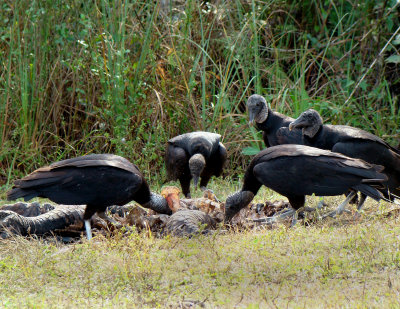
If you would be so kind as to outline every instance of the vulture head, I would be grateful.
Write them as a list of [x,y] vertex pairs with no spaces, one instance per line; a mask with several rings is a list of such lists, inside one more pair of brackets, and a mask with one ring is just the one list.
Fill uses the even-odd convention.
[[304,111],[298,118],[289,124],[289,130],[293,130],[295,128],[301,128],[302,130],[302,134],[311,138],[313,138],[319,130],[323,123],[323,120],[319,113],[313,109],[309,109],[305,111]]
[[227,198],[225,205],[225,222],[229,222],[241,209],[245,207],[253,200],[254,196],[254,194],[250,191],[238,191]]
[[151,192],[150,195],[150,199],[148,202],[141,204],[144,208],[149,208],[159,213],[171,215],[173,213],[167,201],[164,197],[153,192]]
[[189,169],[194,182],[194,186],[197,187],[198,181],[203,170],[206,164],[205,157],[201,154],[199,153],[194,154],[189,160]]
[[247,106],[249,117],[249,123],[252,124],[255,122],[257,123],[261,123],[265,121],[267,119],[268,115],[268,107],[265,98],[260,95],[256,94],[250,96],[247,102]]

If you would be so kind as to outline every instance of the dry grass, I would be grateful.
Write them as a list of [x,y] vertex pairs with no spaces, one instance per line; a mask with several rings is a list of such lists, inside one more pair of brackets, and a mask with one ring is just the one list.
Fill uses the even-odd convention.
[[[191,239],[171,238],[157,239],[147,233],[133,233],[128,237],[115,236],[111,238],[96,237],[91,243],[84,240],[80,243],[69,245],[58,243],[51,239],[42,240],[19,238],[3,241],[0,246],[0,304],[6,308],[25,307],[45,308],[52,307],[173,307],[187,308],[192,305],[223,308],[236,306],[249,308],[270,307],[398,307],[400,296],[400,234],[399,219],[395,216],[388,218],[384,215],[393,205],[368,201],[361,220],[354,220],[352,215],[345,215],[337,220],[331,219],[306,227],[299,224],[293,228],[280,225],[273,229],[261,229],[237,233],[233,231],[226,233],[221,232],[213,236],[203,236]],[[256,201],[279,198],[264,188],[257,197]],[[329,205],[336,206],[343,197],[327,198]],[[227,189],[220,182],[215,189],[217,193]],[[310,198],[309,205],[316,204],[316,198]]]

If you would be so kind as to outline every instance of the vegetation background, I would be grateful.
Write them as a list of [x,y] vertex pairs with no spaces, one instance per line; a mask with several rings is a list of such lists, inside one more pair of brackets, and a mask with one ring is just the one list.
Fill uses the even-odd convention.
[[294,117],[311,106],[320,112],[327,123],[354,125],[382,137],[396,146],[400,135],[399,111],[400,69],[399,3],[395,0],[333,1],[285,1],[277,0],[193,1],[80,0],[60,1],[7,0],[0,3],[0,185],[6,188],[11,180],[49,162],[90,153],[115,153],[134,161],[153,182],[160,183],[165,177],[163,158],[166,141],[175,135],[194,130],[206,130],[220,133],[228,149],[230,162],[226,172],[233,176],[240,174],[254,153],[263,147],[260,134],[248,126],[245,105],[248,96],[256,92],[265,96],[273,109]]

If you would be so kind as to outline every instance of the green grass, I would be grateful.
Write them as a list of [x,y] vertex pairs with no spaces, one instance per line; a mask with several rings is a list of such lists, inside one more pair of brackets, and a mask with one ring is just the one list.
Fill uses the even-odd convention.
[[[0,242],[0,304],[7,308],[33,307],[38,308],[58,307],[71,308],[87,306],[94,307],[178,307],[198,302],[208,308],[229,308],[236,306],[247,308],[270,307],[347,307],[398,307],[400,288],[400,226],[398,217],[387,218],[383,216],[393,205],[368,200],[361,221],[353,220],[352,215],[345,215],[337,220],[331,219],[306,227],[299,224],[292,229],[280,224],[273,229],[257,229],[239,232],[220,232],[212,236],[201,236],[190,239],[169,237],[159,239],[145,232],[133,232],[130,236],[96,237],[90,243],[84,239],[79,243],[68,245],[61,244],[50,238],[43,240],[17,237]],[[222,200],[239,186],[230,181],[224,182],[217,180],[211,186]],[[283,198],[264,188],[256,197],[255,202]],[[337,206],[343,197],[327,198],[331,207]],[[317,198],[310,197],[307,205],[316,205]]]
[[246,126],[245,102],[250,95],[257,92],[265,96],[272,108],[291,116],[296,116],[309,107],[317,108],[327,123],[354,125],[383,137],[395,145],[399,137],[399,112],[397,94],[400,73],[394,57],[398,54],[396,0],[387,1],[382,5],[370,0],[362,3],[342,2],[338,3],[309,0],[300,3],[275,0],[257,1],[225,1],[200,5],[199,1],[169,2],[165,8],[157,1],[128,0],[81,2],[11,0],[0,5],[0,63],[3,68],[0,79],[0,178],[8,182],[50,162],[90,153],[116,153],[136,162],[146,176],[163,180],[162,161],[166,141],[173,136],[192,130],[209,130],[222,134],[224,143],[229,145],[229,169],[241,172],[249,160],[241,151],[246,147],[261,148],[261,134]]

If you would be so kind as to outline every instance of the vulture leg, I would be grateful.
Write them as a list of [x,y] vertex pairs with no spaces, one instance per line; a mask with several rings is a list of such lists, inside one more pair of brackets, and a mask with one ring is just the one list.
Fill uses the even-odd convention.
[[301,208],[296,210],[294,214],[293,215],[291,226],[292,227],[297,223],[298,219],[298,215],[300,211],[307,212],[312,212],[316,210],[315,208],[305,207],[305,206]]
[[333,211],[322,217],[324,218],[329,217],[327,216],[334,217],[339,214],[339,215],[343,213],[344,210],[345,212],[345,208],[347,205],[356,194],[358,192],[354,191],[351,191],[350,193],[342,203],[338,206],[336,210]]
[[87,204],[85,210],[83,217],[85,223],[86,235],[88,240],[91,240],[92,238],[91,225],[90,221],[92,217],[96,212],[96,206],[93,206],[93,204]]
[[90,219],[86,220],[84,220],[85,224],[85,226],[87,238],[90,241],[92,239],[92,235],[91,228]]
[[183,177],[179,178],[179,180],[181,185],[182,191],[182,192],[186,198],[191,198],[190,189],[190,178],[188,177]]
[[322,209],[325,205],[326,206],[328,205],[324,202],[324,198],[322,197],[320,197],[320,199],[318,203],[316,208],[318,209]]
[[290,196],[292,197],[288,197],[289,201],[289,202],[295,211],[293,215],[291,226],[292,228],[297,222],[298,218],[298,214],[299,210],[304,209],[305,203],[305,196]]
[[359,203],[358,203],[357,207],[357,211],[358,213],[361,209],[363,205],[364,204],[367,197],[365,194],[361,194]]
[[290,227],[294,227],[296,224],[298,220],[298,214],[300,210],[301,209],[297,209],[294,213],[292,219],[292,221]]
[[355,197],[357,193],[356,191],[352,191],[349,195],[345,200],[345,201],[340,204],[336,210],[336,213],[340,215],[341,214],[342,214],[345,209],[345,208],[349,202],[353,199],[354,195]]

